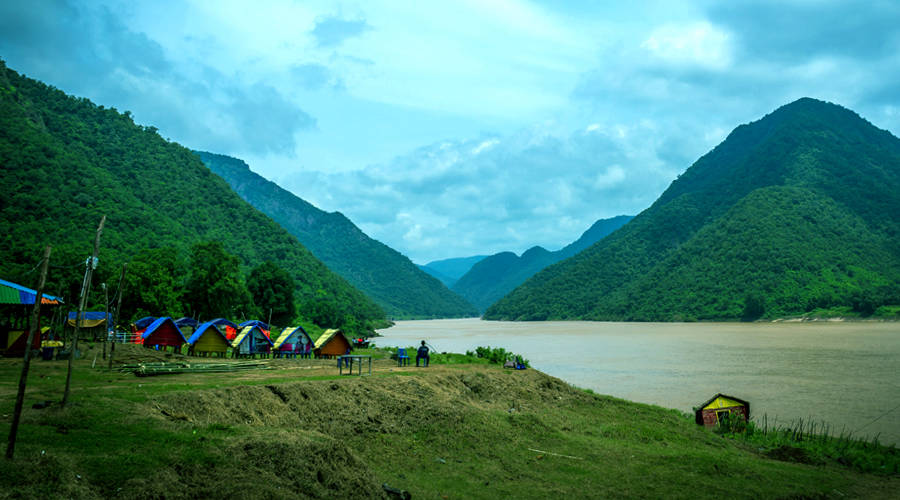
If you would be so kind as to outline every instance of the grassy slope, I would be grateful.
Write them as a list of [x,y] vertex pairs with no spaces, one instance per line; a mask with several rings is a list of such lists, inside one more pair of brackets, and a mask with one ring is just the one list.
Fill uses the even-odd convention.
[[[483,365],[437,365],[427,369],[399,369],[389,360],[376,361],[375,377],[336,377],[332,361],[280,361],[278,370],[203,375],[198,374],[142,378],[90,369],[86,359],[75,373],[73,404],[67,410],[29,408],[35,400],[58,399],[64,374],[63,362],[35,362],[15,463],[0,461],[0,497],[57,495],[67,497],[261,497],[380,498],[382,483],[409,490],[415,498],[667,497],[672,498],[829,496],[889,498],[900,484],[897,477],[866,475],[838,468],[773,461],[700,428],[679,412],[590,394],[534,370],[516,372]],[[0,412],[8,416],[12,406],[18,361],[0,359]],[[2,418],[0,432],[5,436],[10,420]]]

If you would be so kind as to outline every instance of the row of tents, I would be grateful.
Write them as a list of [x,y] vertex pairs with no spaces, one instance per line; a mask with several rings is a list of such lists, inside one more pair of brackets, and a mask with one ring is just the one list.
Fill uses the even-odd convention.
[[[225,357],[230,347],[233,357],[275,356],[280,357],[331,357],[345,354],[351,347],[351,343],[340,330],[332,329],[327,330],[314,342],[306,331],[300,325],[284,328],[273,340],[270,327],[264,322],[253,320],[237,324],[221,317],[201,324],[192,318],[182,318],[175,320],[169,317],[154,318],[149,316],[134,323],[135,343],[154,348],[162,348],[173,347],[178,353],[186,345],[189,355]],[[193,329],[189,336],[185,335],[182,329]]]

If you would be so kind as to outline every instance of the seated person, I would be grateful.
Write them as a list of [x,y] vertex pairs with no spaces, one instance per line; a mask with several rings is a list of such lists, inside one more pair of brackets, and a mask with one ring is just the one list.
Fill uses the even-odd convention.
[[416,366],[419,367],[420,358],[424,360],[424,366],[427,367],[429,366],[430,357],[429,354],[429,349],[426,345],[425,341],[422,339],[421,346],[417,349]]

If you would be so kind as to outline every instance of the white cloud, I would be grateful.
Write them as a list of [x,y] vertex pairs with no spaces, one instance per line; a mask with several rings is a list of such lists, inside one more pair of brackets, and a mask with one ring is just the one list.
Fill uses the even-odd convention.
[[721,70],[729,67],[732,62],[732,53],[731,40],[728,33],[706,21],[701,21],[683,25],[675,25],[669,24],[657,27],[640,46],[645,49],[658,59],[672,64],[681,65],[688,64],[708,68]]

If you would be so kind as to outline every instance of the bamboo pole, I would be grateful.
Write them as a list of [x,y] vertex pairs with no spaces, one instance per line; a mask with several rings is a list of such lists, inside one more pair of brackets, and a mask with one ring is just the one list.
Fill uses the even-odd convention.
[[35,297],[35,301],[29,330],[26,341],[26,346],[23,358],[23,363],[14,410],[12,424],[10,430],[6,454],[6,458],[12,460],[13,458],[16,439],[23,405],[28,373],[30,366],[31,353],[35,332],[39,327],[40,312],[40,308],[43,296],[43,291],[46,280],[49,261],[51,251],[51,247],[48,245],[45,250],[40,278]]
[[109,368],[111,371],[113,361],[116,342],[115,331],[116,326],[118,323],[121,307],[124,279],[127,264],[123,264],[118,287],[118,299],[115,311],[113,324],[114,336],[113,341],[110,347]]
[[104,321],[104,335],[102,353],[102,359],[105,360],[107,359],[107,345],[109,341],[109,307],[108,288],[106,282],[102,283],[102,287],[104,291],[104,303],[105,307],[104,312],[105,312]]
[[100,223],[96,232],[93,254],[86,266],[85,277],[82,290],[78,313],[76,317],[76,323],[74,336],[72,344],[70,348],[70,355],[68,361],[68,365],[65,388],[61,406],[65,407],[70,393],[71,377],[74,360],[82,321],[81,317],[86,303],[90,288],[91,279],[99,251],[99,245],[103,227],[106,219],[105,214],[101,219]]

